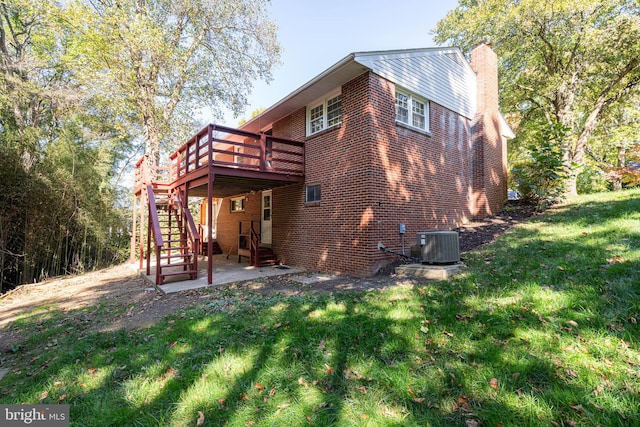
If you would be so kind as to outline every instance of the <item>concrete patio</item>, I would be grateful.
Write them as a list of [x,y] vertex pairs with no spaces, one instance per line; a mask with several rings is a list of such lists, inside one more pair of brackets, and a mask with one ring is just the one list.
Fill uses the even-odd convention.
[[146,269],[140,270],[140,276],[142,277],[158,290],[166,294],[183,291],[203,288],[236,282],[256,279],[262,277],[266,277],[305,272],[303,269],[284,266],[267,266],[258,268],[250,266],[248,262],[238,263],[237,255],[230,255],[221,254],[213,256],[213,264],[214,268],[212,280],[212,284],[209,286],[207,274],[207,257],[200,257],[198,261],[198,277],[194,280],[189,280],[186,275],[167,277],[162,285],[157,285],[155,281],[156,268],[154,264],[151,265],[150,274],[146,276]]

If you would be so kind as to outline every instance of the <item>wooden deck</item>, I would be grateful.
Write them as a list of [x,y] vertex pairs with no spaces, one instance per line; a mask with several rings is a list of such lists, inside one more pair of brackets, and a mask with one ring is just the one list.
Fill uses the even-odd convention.
[[139,194],[149,182],[156,188],[163,187],[167,188],[186,187],[189,196],[208,197],[208,185],[213,181],[213,197],[227,197],[251,191],[257,191],[297,182],[304,182],[305,158],[304,143],[252,132],[210,124],[203,129],[169,156],[169,166],[150,166],[143,156],[136,165],[134,181],[134,193]]
[[[156,243],[161,242],[156,209],[152,209],[151,199],[158,194],[182,194],[186,197],[206,197],[208,201],[208,225],[213,222],[211,206],[213,198],[222,198],[291,184],[304,182],[305,160],[304,143],[261,133],[254,133],[232,128],[211,124],[205,127],[169,156],[168,166],[150,165],[146,155],[136,163],[134,180],[133,231],[131,241],[131,260],[134,261],[138,247],[141,268],[145,250],[144,237],[145,210],[148,214],[148,229],[153,230],[153,238]],[[150,264],[151,232],[148,231],[146,260]],[[212,284],[212,257],[208,259],[208,282]],[[212,246],[211,227],[208,227],[209,233],[205,240]],[[205,237],[195,235],[193,241]],[[208,246],[207,253],[212,253],[212,248]],[[161,244],[155,252],[160,251]]]

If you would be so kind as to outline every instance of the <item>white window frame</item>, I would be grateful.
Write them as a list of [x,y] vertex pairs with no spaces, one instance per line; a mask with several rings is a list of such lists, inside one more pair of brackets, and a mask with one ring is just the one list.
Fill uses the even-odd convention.
[[246,197],[245,196],[242,196],[238,197],[232,197],[230,200],[230,212],[233,213],[240,212],[244,212],[245,210]]
[[[426,132],[429,132],[429,101],[408,91],[401,89],[396,89],[395,102],[395,117],[396,123]],[[407,121],[400,120],[398,112],[399,105],[398,104],[398,95],[402,95],[407,98]],[[415,108],[416,104],[422,104],[424,110],[423,114],[419,115],[424,121],[424,126],[419,126],[414,116],[416,113]]]
[[[306,128],[307,136],[315,134],[324,130],[339,126],[342,123],[343,113],[341,93],[340,91],[337,92],[333,92],[327,96],[323,97],[308,105],[306,109]],[[329,126],[328,124],[329,120],[328,113],[329,102],[338,97],[340,97],[340,113],[338,121]],[[313,113],[313,121],[321,120],[321,125],[318,127],[312,130],[312,111]]]

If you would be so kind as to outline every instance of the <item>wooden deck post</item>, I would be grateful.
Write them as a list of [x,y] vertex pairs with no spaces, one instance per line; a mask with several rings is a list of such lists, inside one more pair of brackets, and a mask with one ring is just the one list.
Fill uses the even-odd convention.
[[213,125],[209,125],[208,130],[208,170],[209,168],[208,176],[207,211],[207,226],[208,230],[207,243],[208,271],[208,284],[212,285],[213,273],[213,235],[212,231],[213,227],[213,186],[215,178],[215,175],[213,167],[213,132],[214,128]]
[[131,264],[135,263],[136,252],[137,228],[137,215],[136,208],[138,203],[138,199],[134,191],[133,200],[132,223],[131,237],[130,242],[130,262]]

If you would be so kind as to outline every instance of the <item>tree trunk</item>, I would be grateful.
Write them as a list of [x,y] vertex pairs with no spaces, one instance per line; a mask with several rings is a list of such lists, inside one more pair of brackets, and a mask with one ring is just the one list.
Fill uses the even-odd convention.
[[[617,148],[617,169],[622,170],[626,165],[626,147],[623,145],[619,145]],[[617,176],[612,182],[612,187],[614,191],[619,191],[623,189],[623,184],[621,178]]]
[[148,155],[149,166],[158,166],[160,163],[160,137],[154,117],[149,113],[144,119],[145,150]]

